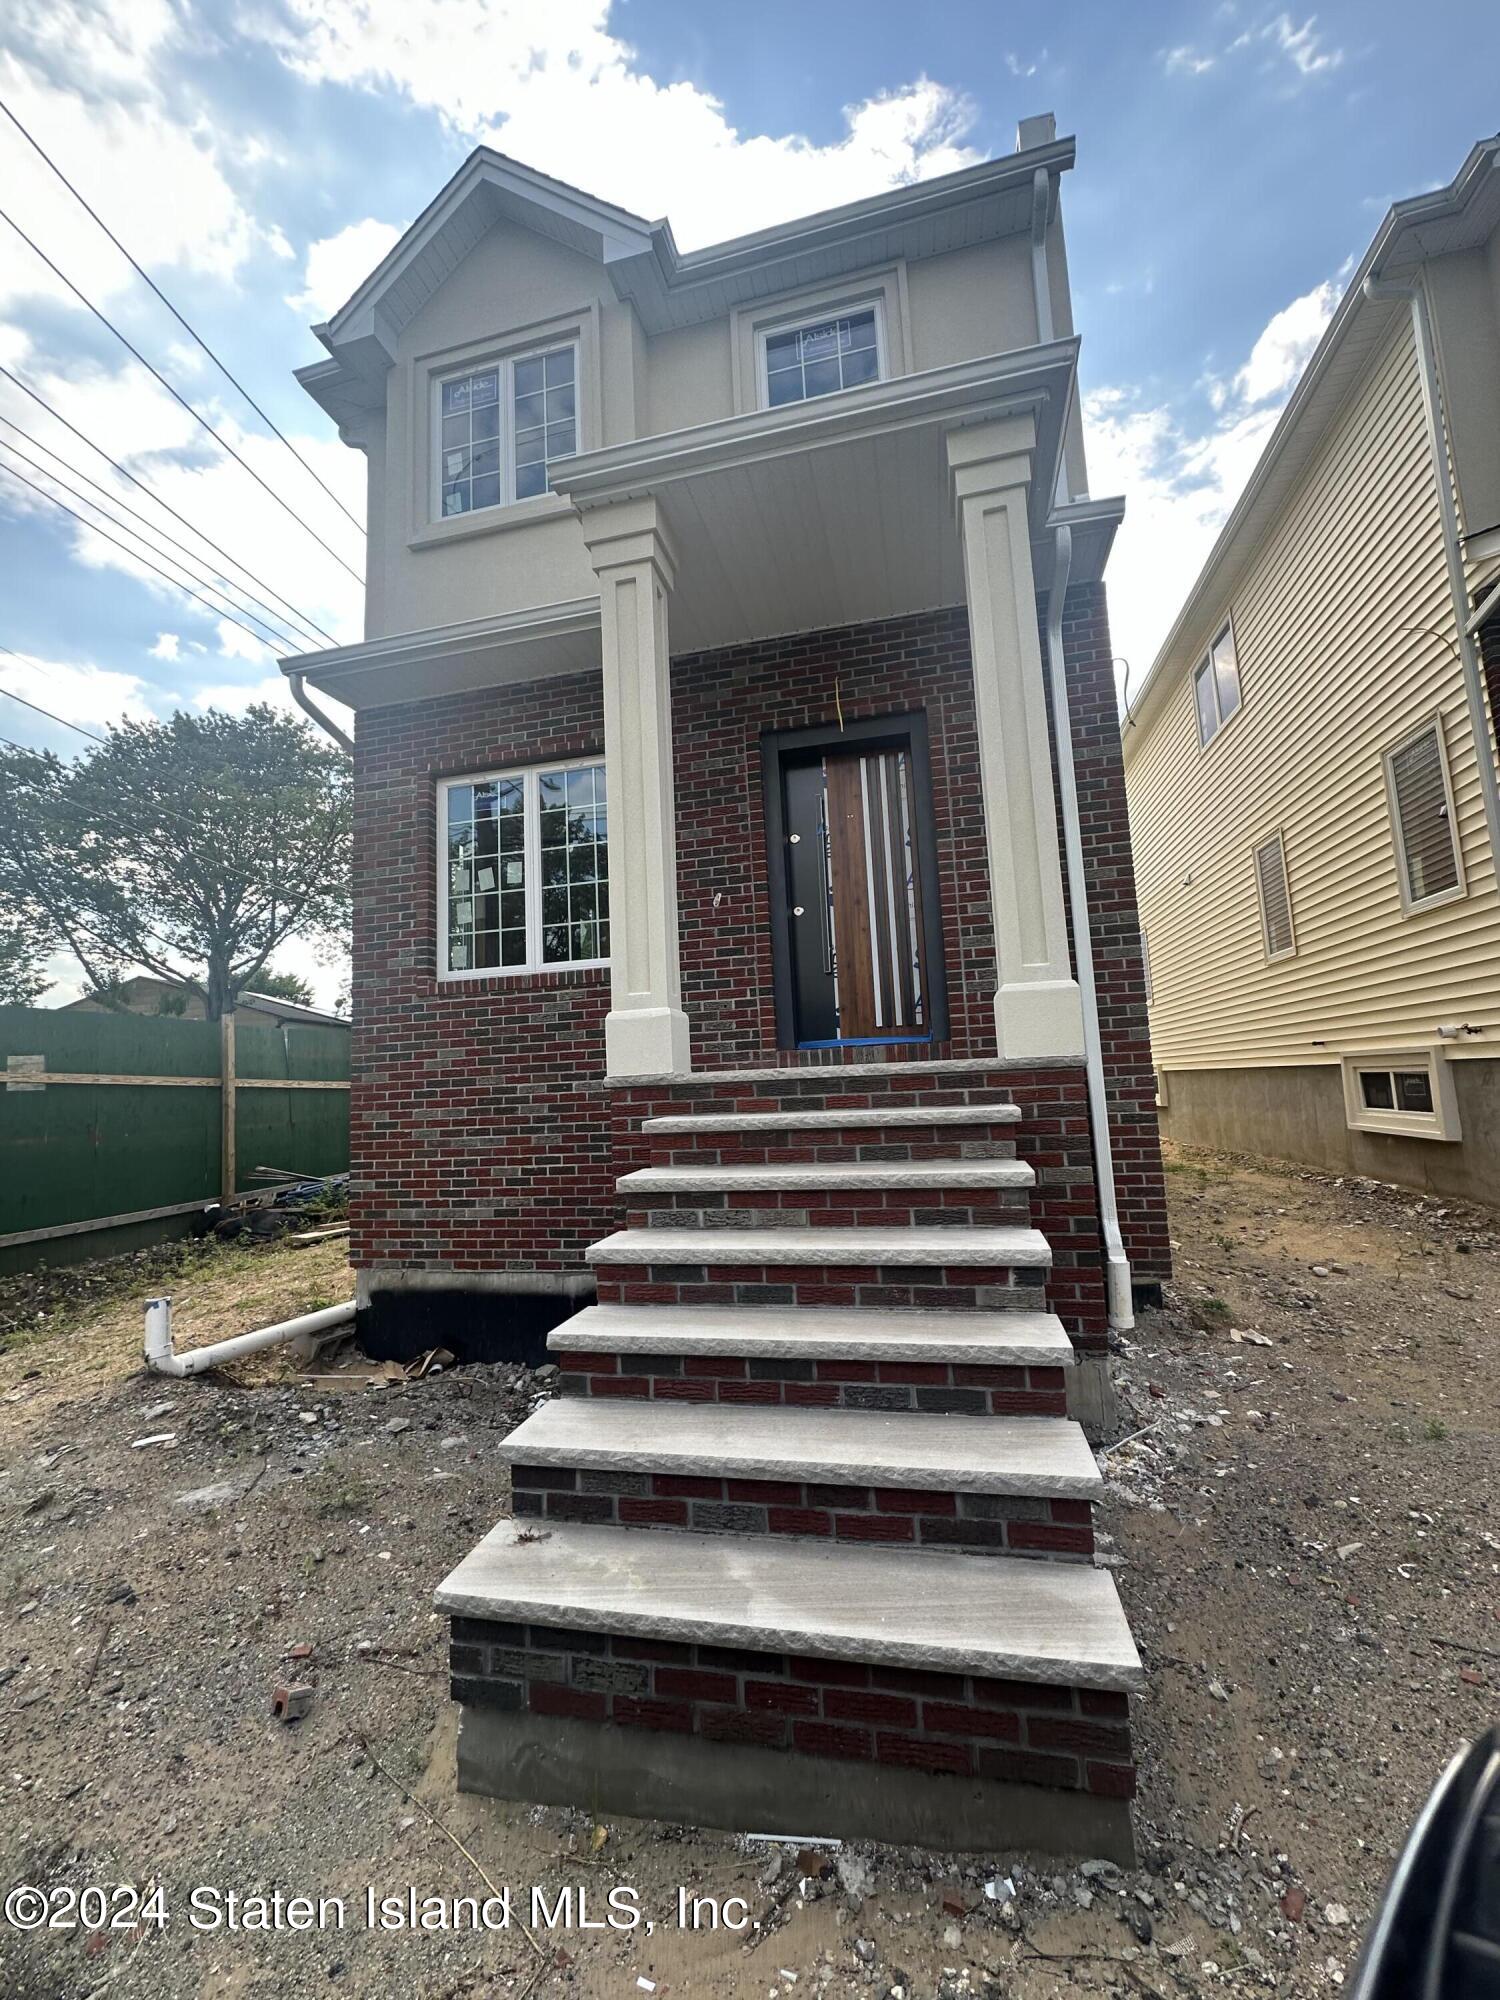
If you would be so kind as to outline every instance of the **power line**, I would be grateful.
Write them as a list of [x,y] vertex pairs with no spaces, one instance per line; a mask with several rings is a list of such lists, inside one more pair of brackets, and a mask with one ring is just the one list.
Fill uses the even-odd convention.
[[[107,739],[46,709],[9,689],[0,688],[0,694],[69,729],[98,744],[104,745]],[[12,652],[10,648],[2,648],[7,652]]]
[[0,109],[89,215],[160,301],[221,372],[359,532],[363,535],[367,531],[306,459],[149,275],[36,139],[24,126],[7,104],[0,100]]
[[358,583],[363,584],[363,578],[331,546],[248,462],[167,379],[53,261],[4,209],[0,209],[0,218],[22,239],[56,276],[175,400],[256,482],[294,520]]
[[160,576],[171,585],[202,604],[217,617],[226,618],[248,634],[257,645],[265,645],[265,640],[238,617],[232,617],[199,593],[111,535],[27,477],[8,465],[0,464],[0,471],[31,489],[87,528],[120,549],[132,559]]
[[0,373],[119,474],[170,514],[208,547],[284,606],[295,622],[330,645],[339,643],[330,634],[239,559],[232,556],[144,481],[130,471],[50,404],[29,384],[1,363]]
[[[210,589],[235,611],[243,610],[246,616],[259,626],[276,647],[295,643],[295,636],[270,624],[256,613],[238,604],[229,594],[226,586],[215,580],[211,572],[205,576],[188,567],[184,557],[201,566],[203,561],[165,531],[156,528],[134,509],[63,460],[64,465],[114,504],[141,522],[152,534],[160,537],[182,552],[180,556],[170,556],[154,543],[146,543],[155,553],[163,555],[177,567],[184,568],[195,581]],[[114,525],[120,527],[136,540],[144,539],[140,529],[130,528],[96,501],[81,493],[65,479],[6,440],[0,438],[0,447],[30,466],[87,506],[104,515]],[[7,419],[0,417],[0,423],[16,431],[39,449],[54,457],[58,456]]]

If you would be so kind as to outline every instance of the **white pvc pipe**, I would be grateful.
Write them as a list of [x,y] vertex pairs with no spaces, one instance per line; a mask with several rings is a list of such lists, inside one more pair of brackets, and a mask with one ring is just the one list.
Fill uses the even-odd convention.
[[313,1335],[354,1320],[356,1308],[354,1299],[178,1355],[173,1351],[170,1297],[150,1299],[145,1308],[144,1358],[149,1369],[177,1378],[196,1375],[300,1334]]
[[1081,836],[1062,633],[1064,599],[1071,571],[1072,551],[1071,529],[1062,525],[1056,529],[1053,572],[1048,594],[1047,641],[1075,961],[1083,1013],[1087,1084],[1094,1141],[1097,1196],[1106,1254],[1106,1277],[1109,1325],[1122,1332],[1134,1326],[1131,1271],[1119,1224],[1108,1103]]

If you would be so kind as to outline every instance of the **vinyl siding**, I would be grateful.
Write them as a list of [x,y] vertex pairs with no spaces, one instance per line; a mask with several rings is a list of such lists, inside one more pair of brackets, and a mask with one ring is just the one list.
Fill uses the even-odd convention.
[[[1459,664],[1409,324],[1403,314],[1399,330],[1375,356],[1259,550],[1233,603],[1220,606],[1204,640],[1233,612],[1244,706],[1205,751],[1199,747],[1190,660],[1177,661],[1177,679],[1127,752],[1127,776],[1142,921],[1151,938],[1153,1059],[1168,1070],[1326,1062],[1337,1052],[1432,1040],[1438,1022],[1467,1022],[1500,1033],[1500,911]],[[1464,898],[1405,915],[1382,754],[1434,712],[1441,715],[1467,884]],[[1295,955],[1267,963],[1252,852],[1279,829],[1283,837],[1296,943]]]

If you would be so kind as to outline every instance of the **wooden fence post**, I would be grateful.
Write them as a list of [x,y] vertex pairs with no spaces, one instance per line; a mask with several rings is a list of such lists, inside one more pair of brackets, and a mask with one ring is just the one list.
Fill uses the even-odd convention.
[[236,1158],[236,1064],[235,1015],[232,1008],[221,1014],[221,1198],[226,1202],[232,1200],[236,1192],[237,1165]]

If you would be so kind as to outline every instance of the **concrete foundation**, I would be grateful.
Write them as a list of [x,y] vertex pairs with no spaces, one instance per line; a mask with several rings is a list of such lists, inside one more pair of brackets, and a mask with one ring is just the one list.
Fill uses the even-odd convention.
[[1110,1859],[1126,1867],[1135,1861],[1129,1804],[1123,1800],[1009,1783],[933,1776],[920,1772],[648,1731],[465,1705],[461,1710],[457,1760],[459,1790],[510,1800],[677,1821],[722,1830],[864,1838],[994,1856],[1014,1850]]
[[1332,1065],[1167,1071],[1169,1103],[1160,1113],[1162,1135],[1185,1144],[1294,1161],[1329,1173],[1365,1176],[1445,1197],[1500,1205],[1500,1060],[1466,1059],[1451,1063],[1463,1136],[1456,1142],[1354,1131],[1347,1126],[1339,1067]]

